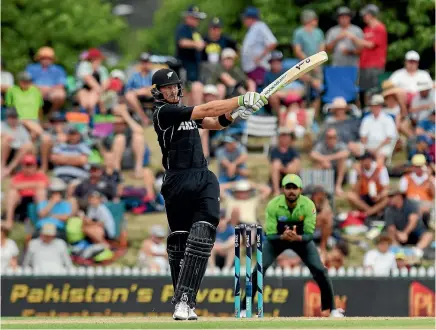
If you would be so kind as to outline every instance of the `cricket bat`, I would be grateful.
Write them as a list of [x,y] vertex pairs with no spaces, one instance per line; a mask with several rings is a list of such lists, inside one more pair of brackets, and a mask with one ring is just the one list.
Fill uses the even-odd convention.
[[[324,51],[322,51],[309,57],[308,57],[292,67],[273,82],[262,90],[260,94],[268,98],[276,92],[284,87],[293,81],[295,81],[308,72],[314,69],[324,63],[328,60],[328,54]],[[234,112],[231,117],[234,119],[238,116],[238,112]]]

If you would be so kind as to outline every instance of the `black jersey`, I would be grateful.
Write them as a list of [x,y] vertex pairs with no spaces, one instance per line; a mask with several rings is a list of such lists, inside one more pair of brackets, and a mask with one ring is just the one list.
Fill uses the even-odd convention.
[[202,128],[201,124],[203,120],[190,120],[194,107],[189,107],[182,105],[170,104],[162,102],[155,102],[154,107],[153,120],[154,128],[158,136],[158,141],[163,155],[162,164],[167,171],[189,169],[207,168],[207,162],[204,156],[198,128]]

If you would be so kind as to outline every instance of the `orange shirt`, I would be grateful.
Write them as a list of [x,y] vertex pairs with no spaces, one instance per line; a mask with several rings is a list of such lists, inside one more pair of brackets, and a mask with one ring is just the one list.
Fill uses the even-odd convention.
[[[37,172],[32,175],[26,175],[22,172],[19,172],[19,173],[12,177],[11,183],[12,185],[16,184],[25,183],[35,183],[39,182],[44,183],[46,187],[48,186],[49,182],[49,180],[47,176],[42,172]],[[28,189],[23,189],[19,190],[19,193],[21,197],[32,197],[35,195],[36,189],[34,188],[30,188]]]
[[360,170],[358,174],[359,174],[359,178],[360,196],[370,195],[369,194],[369,182],[373,182],[376,184],[377,192],[378,193],[382,191],[383,187],[380,182],[380,172],[382,169],[382,167],[377,167],[374,171],[372,175],[368,177],[364,173],[364,171]]
[[406,194],[408,198],[423,201],[432,201],[433,199],[431,191],[428,182],[425,182],[421,184],[420,185],[415,182],[411,176],[411,174],[406,174],[405,177],[407,181],[407,187]]

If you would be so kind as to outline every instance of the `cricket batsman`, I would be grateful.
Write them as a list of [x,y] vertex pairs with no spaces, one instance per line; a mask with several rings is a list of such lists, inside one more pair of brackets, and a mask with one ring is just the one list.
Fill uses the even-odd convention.
[[182,84],[176,72],[170,69],[159,69],[152,77],[152,94],[154,98],[153,123],[162,153],[162,162],[165,172],[161,192],[164,197],[170,233],[167,239],[167,249],[172,280],[175,293],[172,301],[175,306],[173,318],[177,320],[196,320],[197,316],[194,311],[197,293],[201,284],[216,237],[216,228],[219,222],[220,196],[219,184],[215,174],[208,169],[208,164],[204,156],[198,128],[220,130],[230,125],[233,120],[231,115],[234,111],[238,112],[238,116],[244,119],[268,103],[267,99],[258,93],[249,92],[241,96],[225,100],[218,100],[195,106],[183,106],[182,101]]
[[[330,313],[330,317],[344,317],[344,311],[335,307],[333,288],[326,269],[321,261],[317,248],[312,239],[316,223],[316,211],[315,204],[307,197],[301,194],[303,186],[301,178],[297,175],[293,174],[288,174],[283,178],[282,183],[283,193],[270,201],[266,208],[266,221],[265,225],[266,235],[266,239],[263,248],[263,270],[264,274],[271,265],[282,252],[288,249],[294,250],[309,269],[321,292],[321,305],[322,311]],[[245,316],[246,302],[245,297],[242,302],[241,310],[241,316]],[[252,274],[252,283],[257,283],[257,271],[256,268]],[[254,297],[257,287],[253,285],[253,297]]]

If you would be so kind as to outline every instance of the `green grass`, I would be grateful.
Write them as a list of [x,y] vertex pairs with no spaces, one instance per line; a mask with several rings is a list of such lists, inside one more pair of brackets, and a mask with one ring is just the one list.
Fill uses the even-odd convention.
[[434,318],[374,318],[370,317],[362,318],[349,318],[339,319],[317,318],[274,318],[252,319],[214,318],[204,318],[199,321],[174,321],[169,318],[112,318],[114,317],[102,318],[95,317],[86,319],[80,318],[7,318],[2,320],[2,329],[434,329]]

